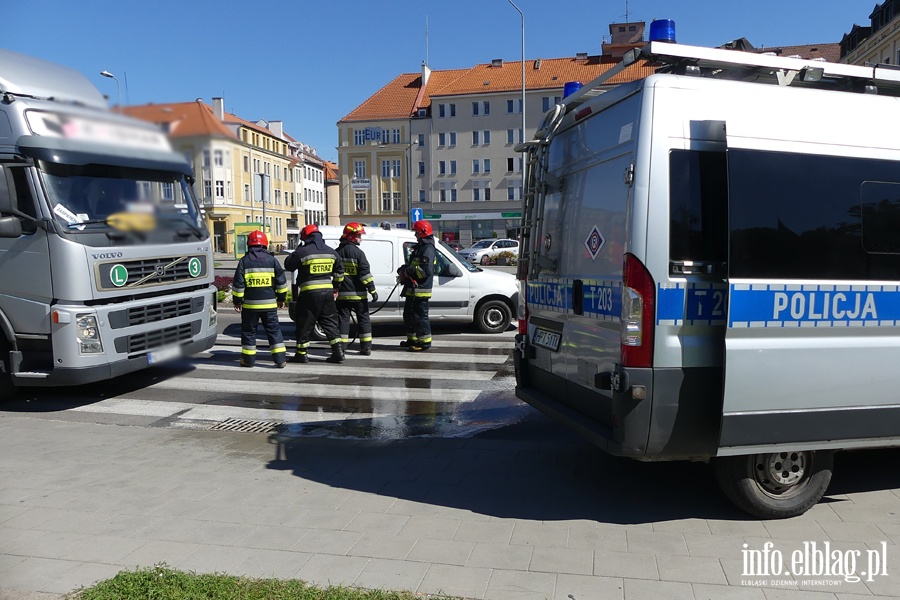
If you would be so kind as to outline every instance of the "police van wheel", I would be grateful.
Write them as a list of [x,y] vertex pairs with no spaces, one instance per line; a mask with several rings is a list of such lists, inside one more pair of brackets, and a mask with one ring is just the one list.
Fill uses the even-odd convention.
[[788,518],[802,514],[816,504],[824,494],[831,480],[833,463],[833,451],[785,451],[772,453],[716,458],[714,465],[717,478],[724,493],[737,507],[758,518],[771,519]]
[[10,365],[9,356],[10,346],[0,333],[0,400],[5,399],[11,399],[16,395],[17,387],[13,383],[10,373]]
[[501,300],[490,300],[479,306],[476,312],[476,323],[479,329],[484,333],[500,333],[507,330],[511,322],[512,314],[510,307]]

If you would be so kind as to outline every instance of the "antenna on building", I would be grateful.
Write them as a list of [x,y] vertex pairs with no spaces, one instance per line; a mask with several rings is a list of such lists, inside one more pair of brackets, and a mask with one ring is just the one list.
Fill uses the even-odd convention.
[[428,45],[429,40],[428,39],[428,17],[426,14],[425,33],[425,47],[426,55],[425,62],[427,66],[429,64]]
[[630,23],[629,16],[629,5],[628,0],[625,0],[626,8],[625,17],[625,21],[626,23]]

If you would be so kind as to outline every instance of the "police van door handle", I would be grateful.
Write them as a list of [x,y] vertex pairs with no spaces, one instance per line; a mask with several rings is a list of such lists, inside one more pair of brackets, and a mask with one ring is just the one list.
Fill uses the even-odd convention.
[[625,184],[630,186],[634,180],[634,163],[629,164],[624,173],[623,179]]

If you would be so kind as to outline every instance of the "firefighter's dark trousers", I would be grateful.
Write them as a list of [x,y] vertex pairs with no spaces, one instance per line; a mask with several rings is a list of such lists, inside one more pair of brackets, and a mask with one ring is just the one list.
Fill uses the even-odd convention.
[[368,300],[364,299],[362,300],[338,300],[336,304],[338,313],[339,330],[342,341],[346,346],[349,342],[349,338],[350,326],[353,313],[356,317],[357,336],[361,346],[370,346],[372,341],[372,328],[369,309]]
[[300,292],[296,306],[296,351],[299,356],[307,354],[310,343],[310,337],[317,321],[320,325],[331,347],[341,342],[338,326],[338,316],[333,293],[331,289],[325,289]]
[[279,323],[277,309],[258,310],[242,308],[241,313],[241,362],[249,366],[255,365],[257,328],[261,320],[268,340],[271,355],[276,364],[284,363],[286,359],[286,349]]
[[407,296],[404,301],[403,318],[406,328],[408,342],[414,343],[417,346],[430,347],[432,340],[432,335],[429,317],[429,297],[413,297]]

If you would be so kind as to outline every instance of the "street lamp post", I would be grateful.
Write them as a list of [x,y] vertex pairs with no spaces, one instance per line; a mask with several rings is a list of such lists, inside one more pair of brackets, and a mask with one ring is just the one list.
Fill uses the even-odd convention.
[[[508,0],[515,10],[519,12],[521,19],[521,97],[522,106],[521,109],[521,136],[520,143],[525,142],[525,124],[526,120],[525,113],[525,93],[526,89],[525,74],[525,19],[524,14],[512,0]],[[527,155],[524,151],[522,154],[522,187],[520,188],[524,193],[524,183],[525,162],[527,159]]]
[[117,102],[120,107],[122,105],[121,100],[121,96],[120,85],[119,81],[113,74],[106,70],[100,72],[100,75],[105,77],[115,79],[117,86]]

